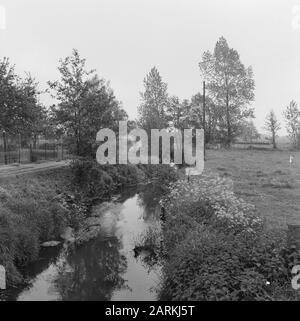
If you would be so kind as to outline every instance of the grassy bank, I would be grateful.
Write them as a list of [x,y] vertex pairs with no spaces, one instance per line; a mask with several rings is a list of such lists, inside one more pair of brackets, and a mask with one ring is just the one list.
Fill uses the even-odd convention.
[[287,244],[285,231],[266,228],[265,221],[252,204],[245,201],[234,192],[234,185],[231,179],[217,175],[211,172],[207,172],[199,177],[193,177],[190,182],[185,179],[179,181],[171,186],[169,194],[162,199],[161,203],[165,210],[165,220],[163,227],[164,250],[166,261],[163,271],[163,279],[160,294],[160,299],[175,300],[298,300],[299,296],[291,287],[291,268],[300,262],[299,252],[295,246]]
[[34,260],[38,257],[40,246],[42,242],[59,238],[60,234],[64,228],[69,224],[71,213],[62,205],[60,200],[57,196],[61,190],[70,185],[71,172],[65,169],[56,169],[44,173],[34,174],[17,178],[1,179],[0,184],[0,264],[4,265],[7,271],[7,280],[8,286],[16,286],[23,281],[21,271],[23,266]]
[[17,286],[23,283],[22,268],[38,258],[41,243],[51,240],[60,240],[60,236],[67,226],[72,227],[75,231],[79,229],[80,225],[89,214],[88,209],[95,197],[98,201],[109,197],[124,185],[136,183],[138,179],[137,172],[134,168],[129,169],[117,167],[101,167],[93,161],[77,160],[68,168],[51,170],[46,172],[22,176],[18,178],[9,178],[0,180],[0,264],[5,266],[7,273],[7,286]]
[[7,273],[7,286],[17,286],[23,283],[22,268],[38,258],[41,243],[52,240],[59,240],[61,234],[67,226],[78,232],[90,214],[89,209],[94,203],[109,199],[113,195],[121,191],[124,187],[146,182],[153,179],[164,181],[171,176],[173,180],[177,179],[175,172],[167,166],[132,166],[128,165],[106,166],[101,166],[91,159],[78,159],[73,161],[69,168],[51,170],[46,172],[22,176],[18,178],[0,179],[0,264],[5,266]]

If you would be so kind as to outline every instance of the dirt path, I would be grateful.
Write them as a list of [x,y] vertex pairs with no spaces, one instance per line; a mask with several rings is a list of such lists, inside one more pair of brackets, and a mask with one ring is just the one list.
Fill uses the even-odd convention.
[[0,179],[15,176],[39,172],[47,170],[52,169],[68,166],[71,162],[68,160],[65,160],[61,161],[52,161],[40,163],[36,163],[24,164],[18,165],[20,164],[12,165],[6,165],[0,166]]

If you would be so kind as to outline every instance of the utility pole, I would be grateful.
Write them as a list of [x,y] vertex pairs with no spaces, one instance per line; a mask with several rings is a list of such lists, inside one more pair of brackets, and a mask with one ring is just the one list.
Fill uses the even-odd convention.
[[6,165],[8,164],[7,149],[7,145],[6,134],[5,130],[3,130],[2,135],[3,139],[3,143],[4,157],[4,164]]
[[[203,82],[203,119],[204,125],[203,123],[204,137],[204,159],[205,161],[206,147],[205,135],[206,133],[205,117],[206,115],[206,97],[205,88],[206,84],[204,80]],[[206,60],[205,61],[201,61],[199,64],[200,70],[202,69],[202,65],[206,63],[213,62],[214,62],[217,60],[214,58]]]
[[206,142],[205,138],[206,134],[206,127],[205,129],[206,125],[206,99],[205,94],[206,96],[205,89],[206,89],[205,86],[205,81],[203,81],[203,123],[204,139],[204,159],[205,161],[206,149]]
[[21,141],[21,135],[19,132],[18,136],[19,144],[19,164],[21,164],[21,144],[22,146]]

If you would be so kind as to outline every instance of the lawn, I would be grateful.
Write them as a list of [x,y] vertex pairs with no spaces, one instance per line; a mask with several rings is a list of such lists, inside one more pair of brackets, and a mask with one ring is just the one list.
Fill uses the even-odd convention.
[[237,195],[256,206],[256,210],[265,218],[268,228],[287,228],[287,224],[294,223],[300,224],[300,152],[293,152],[294,158],[294,162],[291,167],[289,161],[291,152],[287,151],[237,150],[207,150],[205,169],[211,169],[218,172],[222,176],[230,177],[234,183],[234,189]]

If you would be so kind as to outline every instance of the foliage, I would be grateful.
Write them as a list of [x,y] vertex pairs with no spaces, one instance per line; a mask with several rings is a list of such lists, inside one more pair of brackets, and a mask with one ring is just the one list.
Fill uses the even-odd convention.
[[153,67],[149,73],[144,80],[144,86],[145,90],[141,95],[142,102],[138,109],[139,113],[139,125],[148,132],[152,129],[161,129],[166,127],[166,109],[168,105],[168,101],[167,84],[163,82],[161,77],[156,67]]
[[64,175],[59,171],[52,171],[49,176],[37,175],[31,178],[13,181],[1,185],[0,192],[0,263],[6,267],[8,279],[8,285],[16,285],[22,281],[22,275],[20,269],[37,258],[41,242],[59,238],[60,234],[65,226],[69,224],[69,218],[75,213],[70,213],[61,203],[57,197],[57,188],[60,184],[64,185]]
[[30,136],[35,135],[41,131],[46,118],[46,112],[43,106],[39,103],[38,98],[39,94],[38,85],[33,78],[28,73],[24,79],[23,79],[16,74],[14,70],[14,66],[11,65],[7,57],[0,61],[0,128],[12,134],[21,133],[30,137]]
[[269,114],[267,116],[265,122],[265,129],[269,132],[270,132],[272,136],[272,140],[273,148],[276,149],[277,147],[276,143],[276,139],[277,133],[281,128],[279,121],[277,119],[273,110],[271,110]]
[[245,142],[249,142],[251,143],[252,141],[260,138],[260,134],[258,133],[257,129],[254,124],[253,121],[244,121],[243,124],[242,129],[241,127],[239,137]]
[[179,129],[183,130],[183,129],[188,127],[188,125],[189,115],[191,111],[190,107],[190,103],[188,100],[184,100],[181,102],[177,96],[173,96],[169,98],[169,102],[166,109],[166,118],[170,126]]
[[293,146],[294,148],[298,147],[298,141],[300,122],[300,111],[295,101],[291,101],[289,105],[288,105],[283,113],[286,123],[286,128],[287,130]]
[[298,248],[285,244],[285,234],[274,231],[266,231],[262,220],[255,211],[254,207],[234,195],[231,181],[211,173],[206,173],[199,177],[195,177],[189,182],[182,180],[170,185],[170,193],[161,199],[161,204],[165,211],[165,221],[163,225],[163,235],[166,258],[162,288],[159,297],[164,300],[259,300],[294,299],[288,288],[291,278],[291,267],[300,262]]
[[[182,300],[224,300],[228,301],[255,300],[278,300],[278,293],[283,294],[281,290],[287,288],[291,279],[291,266],[299,261],[299,253],[292,247],[287,246],[281,239],[269,232],[258,237],[250,237],[243,235],[226,234],[207,226],[199,224],[192,228],[182,242],[173,244],[173,251],[165,270],[165,282],[161,294],[161,299]],[[292,299],[286,291],[285,298]],[[291,258],[297,256],[297,261]]]
[[254,100],[254,87],[253,72],[251,67],[245,68],[240,59],[238,52],[234,49],[230,48],[225,38],[221,37],[217,42],[213,52],[204,52],[201,63],[199,63],[200,69],[207,83],[207,87],[210,97],[216,106],[220,106],[217,111],[221,113],[218,116],[218,125],[221,131],[226,132],[226,140],[229,145],[238,132],[241,126],[241,121],[253,116],[253,109],[249,107],[250,102]]
[[251,205],[239,198],[234,194],[232,181],[229,179],[224,177],[222,178],[215,174],[211,173],[207,173],[199,177],[192,178],[188,181],[184,179],[176,182],[170,186],[171,191],[166,197],[161,200],[162,205],[166,211],[171,213],[174,211],[184,212],[194,204],[200,201],[205,204],[205,206],[212,210],[214,214],[210,223],[223,231],[233,232],[236,233],[241,232],[254,233],[261,228],[263,221],[256,215],[254,206]]
[[94,160],[90,158],[76,158],[71,165],[72,178],[73,186],[82,193],[85,197],[101,199],[105,197],[109,197],[119,188],[130,185],[134,185],[140,182],[144,177],[143,173],[134,165],[100,165]]
[[77,50],[74,49],[72,55],[60,61],[60,66],[58,67],[61,77],[60,81],[49,82],[50,89],[54,90],[56,99],[59,101],[58,105],[53,106],[51,112],[52,120],[69,138],[68,144],[71,151],[77,155],[82,156],[90,156],[95,152],[96,146],[95,144],[96,134],[101,128],[110,128],[113,130],[117,128],[119,120],[127,119],[127,114],[121,107],[120,103],[116,99],[112,90],[104,79],[99,79],[94,70],[88,71],[85,68],[86,60],[81,58]]
[[177,181],[178,177],[178,173],[176,169],[170,166],[165,164],[163,164],[149,165],[141,164],[137,167],[142,170],[148,180],[153,182],[154,189],[156,188],[160,194],[161,195],[165,192],[169,190],[169,183]]

